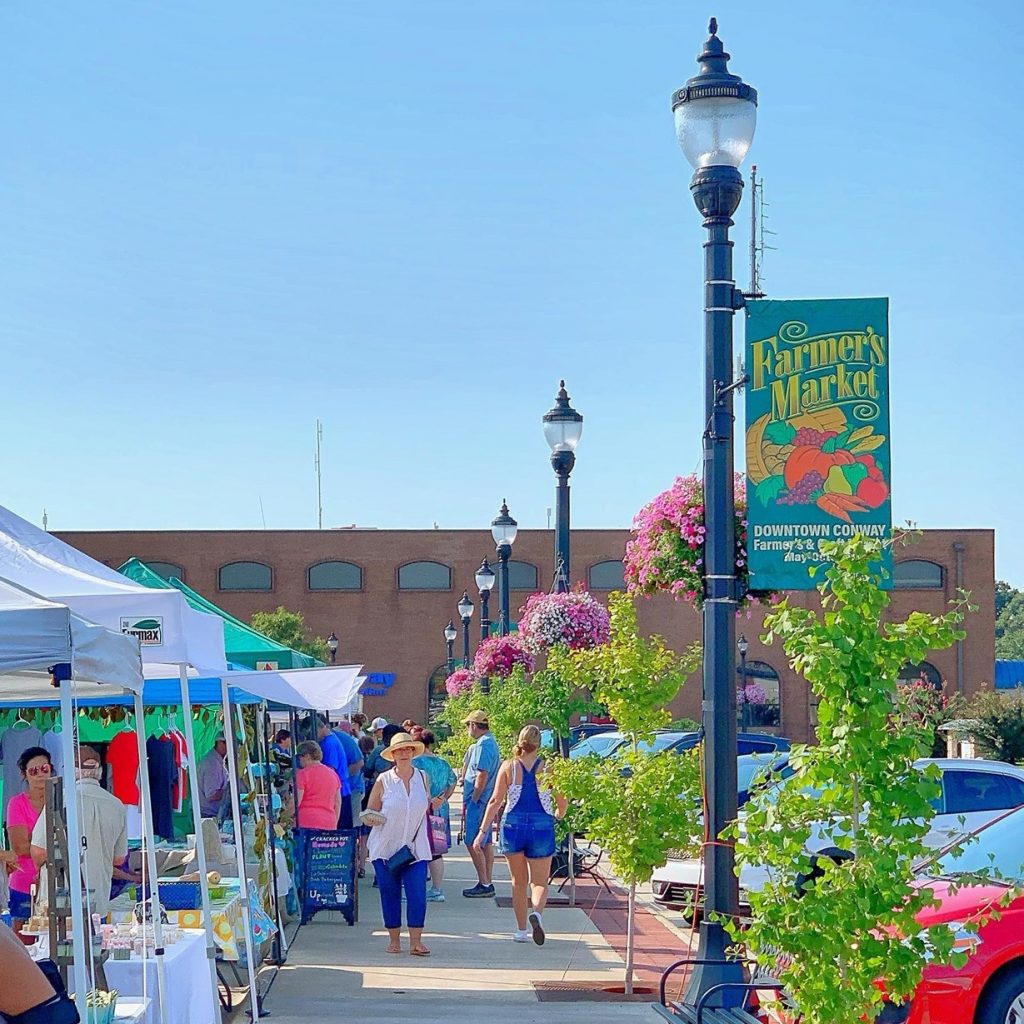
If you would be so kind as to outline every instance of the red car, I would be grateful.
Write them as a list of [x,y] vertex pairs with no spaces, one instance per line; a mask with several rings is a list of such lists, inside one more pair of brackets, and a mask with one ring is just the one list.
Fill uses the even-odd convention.
[[[929,965],[911,1002],[906,1006],[887,1005],[877,1020],[885,1024],[1024,1024],[1024,896],[1019,896],[1001,912],[1000,920],[991,920],[980,929],[975,949],[964,968]],[[973,833],[974,841],[967,845],[958,859],[948,849],[926,868],[924,884],[933,890],[941,905],[923,912],[918,919],[923,926],[939,924],[956,925],[970,920],[1003,898],[1010,887],[1024,886],[1024,806],[1004,815]],[[948,890],[958,875],[988,869],[998,873],[1008,883],[965,887],[952,894]],[[966,932],[962,938],[963,949],[970,946]]]

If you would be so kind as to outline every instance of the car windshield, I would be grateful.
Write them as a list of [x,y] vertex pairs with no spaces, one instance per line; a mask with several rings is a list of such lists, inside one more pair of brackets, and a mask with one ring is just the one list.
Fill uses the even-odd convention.
[[762,782],[766,779],[771,768],[778,763],[778,759],[767,756],[739,756],[737,767],[738,791],[743,792],[748,791],[760,772]]
[[637,748],[640,753],[656,753],[662,751],[681,738],[681,733],[672,732],[659,734],[654,737],[653,741],[645,741],[638,743]]
[[957,848],[952,848],[933,863],[926,873],[952,875],[990,870],[1002,878],[1013,881],[1024,882],[1024,843],[1021,838],[1021,830],[1024,826],[1024,808],[1020,808],[973,834],[973,841],[969,841],[959,848],[962,852],[957,856]]
[[589,755],[606,756],[623,741],[619,734],[605,733],[595,735],[582,740],[570,749],[570,759]]

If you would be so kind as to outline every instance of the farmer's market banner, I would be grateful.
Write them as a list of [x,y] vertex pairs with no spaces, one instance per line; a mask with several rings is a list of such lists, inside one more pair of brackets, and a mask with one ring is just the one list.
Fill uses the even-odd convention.
[[748,484],[748,557],[751,590],[813,590],[822,575],[810,576],[809,567],[825,561],[819,550],[820,542],[846,538],[858,532],[887,541],[891,533],[888,383],[888,300],[884,298],[750,301],[746,307],[746,369],[750,378],[746,390],[746,457]]

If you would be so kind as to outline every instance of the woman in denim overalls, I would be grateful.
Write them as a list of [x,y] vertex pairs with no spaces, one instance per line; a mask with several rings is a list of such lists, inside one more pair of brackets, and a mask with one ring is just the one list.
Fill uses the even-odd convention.
[[563,817],[567,804],[565,798],[552,792],[545,784],[545,762],[538,756],[541,740],[539,728],[531,725],[521,729],[512,759],[504,762],[499,770],[493,794],[486,809],[475,845],[481,843],[503,803],[506,807],[501,826],[501,851],[506,858],[512,879],[512,899],[517,928],[512,940],[525,943],[531,937],[526,925],[532,929],[533,941],[539,945],[545,943],[542,915],[547,899],[551,859],[555,851],[555,819]]

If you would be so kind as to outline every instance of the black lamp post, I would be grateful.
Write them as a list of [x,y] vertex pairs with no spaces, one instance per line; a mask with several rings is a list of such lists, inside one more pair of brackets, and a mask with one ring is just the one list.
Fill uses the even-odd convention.
[[[728,959],[730,940],[721,920],[737,917],[738,892],[733,845],[717,841],[722,829],[737,816],[737,740],[734,645],[737,592],[735,557],[733,468],[734,454],[732,328],[734,312],[744,303],[732,275],[732,246],[728,231],[741,199],[743,180],[738,168],[752,143],[756,121],[757,92],[727,71],[729,57],[718,37],[716,20],[712,19],[702,53],[697,58],[701,71],[671,97],[678,140],[686,158],[695,169],[690,188],[706,229],[704,304],[705,430],[703,439],[706,534],[704,549],[705,579],[703,622],[704,773],[707,790],[707,829],[712,841],[704,846],[705,909],[701,924],[698,957],[713,963],[696,965],[684,1000],[691,1006],[714,985],[743,980],[740,962]],[[737,994],[718,992],[711,997],[711,1006],[735,1004]]]
[[749,646],[746,636],[741,634],[737,641],[737,647],[740,657],[740,667],[741,689],[743,696],[743,700],[741,706],[741,725],[744,730],[749,727],[749,718],[748,703],[746,692],[747,681],[746,664],[746,658]]
[[458,610],[463,626],[463,641],[464,667],[469,668],[470,648],[469,626],[474,609],[473,601],[468,597],[468,591],[464,591],[464,593],[458,604]]
[[582,434],[583,416],[572,407],[562,379],[554,407],[542,417],[545,437],[552,451],[551,463],[557,477],[555,536],[555,588],[558,593],[569,590],[570,570],[570,506],[569,477],[575,462],[575,451]]
[[[481,641],[486,640],[490,635],[489,596],[495,582],[495,574],[485,557],[475,575],[475,579],[479,592],[481,603]],[[489,694],[489,678],[485,676],[480,679],[482,691]]]
[[447,675],[451,675],[454,670],[454,643],[457,637],[458,631],[451,619],[443,630],[447,649]]
[[503,636],[510,632],[508,563],[511,553],[511,548],[516,538],[518,523],[510,516],[506,500],[503,499],[501,510],[492,522],[491,527],[499,560],[499,633]]
[[329,652],[331,664],[335,664],[340,641],[333,629],[326,641]]

